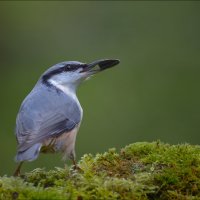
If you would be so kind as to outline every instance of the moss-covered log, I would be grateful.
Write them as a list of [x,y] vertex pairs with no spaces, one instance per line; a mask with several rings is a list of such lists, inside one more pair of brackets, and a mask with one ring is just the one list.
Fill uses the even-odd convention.
[[119,153],[114,149],[109,150],[103,154],[97,154],[95,157],[89,154],[83,156],[79,163],[80,170],[75,170],[72,168],[55,168],[54,170],[46,171],[43,169],[36,169],[20,178],[10,177],[5,176],[0,178],[0,198],[4,200],[7,199],[57,199],[69,199],[80,200],[89,199],[93,200],[108,199],[170,199],[200,199],[200,146],[194,146],[186,144],[178,145],[171,145],[158,142],[148,143],[144,142],[131,144],[122,149]]

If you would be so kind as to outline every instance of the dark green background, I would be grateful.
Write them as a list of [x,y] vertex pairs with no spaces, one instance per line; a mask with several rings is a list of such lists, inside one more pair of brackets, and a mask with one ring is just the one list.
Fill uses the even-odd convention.
[[[111,147],[120,148],[132,142],[159,140],[171,143],[186,143],[199,144],[200,133],[200,96],[199,92],[200,80],[200,2],[172,2],[168,1],[164,2],[133,1],[121,2],[107,1],[69,2],[17,2],[0,2],[0,89],[1,93],[0,106],[0,174],[12,174],[15,166],[13,159],[15,155],[16,145],[14,131],[16,114],[22,101],[32,88],[43,71],[54,64],[66,60],[76,60],[84,62],[89,62],[103,58],[116,58],[121,60],[121,65],[99,74],[83,84],[77,92],[84,111],[84,118],[77,138],[76,149],[78,160],[85,153],[92,153],[103,152]],[[64,165],[59,155],[41,155],[37,161],[24,165],[23,172],[39,167],[51,168]]]

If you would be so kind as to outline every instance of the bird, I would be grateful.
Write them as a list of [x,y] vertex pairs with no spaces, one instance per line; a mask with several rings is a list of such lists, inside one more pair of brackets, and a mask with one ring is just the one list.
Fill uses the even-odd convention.
[[33,161],[37,159],[40,153],[56,153],[62,152],[64,160],[68,159],[72,160],[74,167],[77,168],[75,157],[75,146],[76,136],[82,121],[83,114],[83,110],[76,94],[77,89],[80,84],[91,76],[114,66],[115,66],[121,62],[117,59],[102,59],[95,61],[88,64],[77,61],[65,61],[54,65],[48,69],[41,75],[36,84],[28,95],[26,96],[21,105],[16,118],[16,123],[15,134],[17,142],[17,152],[15,158],[15,160],[18,164],[16,169],[13,175],[18,177],[21,173],[21,166],[26,161]]

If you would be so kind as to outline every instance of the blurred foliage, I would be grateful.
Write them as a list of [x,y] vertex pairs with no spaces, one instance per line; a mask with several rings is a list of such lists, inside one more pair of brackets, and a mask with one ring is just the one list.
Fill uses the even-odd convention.
[[200,199],[200,146],[189,145],[185,144],[179,145],[171,145],[162,143],[158,141],[153,143],[141,142],[131,144],[122,149],[119,153],[113,148],[102,154],[97,154],[95,157],[90,154],[85,154],[79,162],[79,171],[72,168],[57,168],[53,170],[47,171],[43,169],[37,168],[31,172],[27,173],[20,178],[8,177],[6,176],[0,177],[0,198],[4,200],[7,199],[68,199],[77,200],[88,199],[96,200],[105,199],[143,200],[152,199],[185,199],[189,200],[196,199]]
[[[59,1],[38,1],[34,2],[16,1],[0,1],[0,88],[1,92],[0,107],[1,111],[0,120],[0,174],[12,174],[15,164],[13,160],[15,154],[16,146],[14,131],[16,114],[23,99],[30,91],[43,71],[54,64],[66,60],[76,60],[84,62],[90,62],[97,59],[106,58],[116,58],[121,60],[121,64],[116,67],[99,74],[83,84],[77,92],[84,111],[84,118],[77,139],[76,147],[78,160],[84,153],[102,152],[110,147],[120,148],[128,143],[138,141],[150,141],[159,139],[172,143],[186,142],[198,144],[200,137],[200,125],[199,121],[200,113],[199,75],[200,71],[200,28],[199,24],[200,18],[200,2],[158,1],[153,2],[145,1],[115,1],[82,1],[69,2]],[[46,167],[51,168],[64,165],[60,160],[60,156],[54,155],[42,155],[36,162],[26,164],[25,168],[29,170],[38,167]]]

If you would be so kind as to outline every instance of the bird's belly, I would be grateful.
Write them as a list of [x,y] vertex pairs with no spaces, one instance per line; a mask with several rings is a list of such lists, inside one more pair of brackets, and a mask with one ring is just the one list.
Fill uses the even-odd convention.
[[70,131],[71,132],[66,132],[57,137],[51,138],[48,139],[43,142],[43,147],[42,145],[41,152],[44,153],[51,153],[62,152],[63,154],[63,159],[70,158],[68,159],[73,159],[75,156],[75,145],[76,137],[79,127],[78,125],[77,127]]

